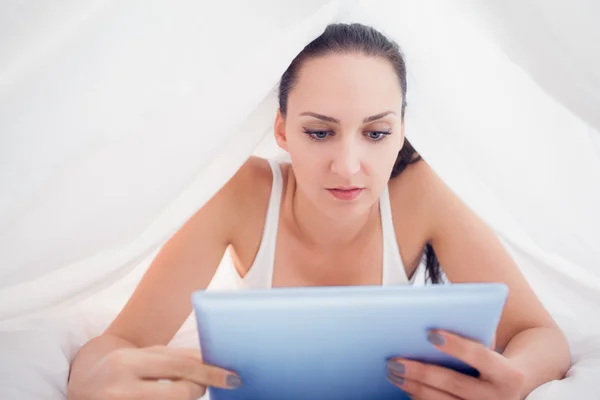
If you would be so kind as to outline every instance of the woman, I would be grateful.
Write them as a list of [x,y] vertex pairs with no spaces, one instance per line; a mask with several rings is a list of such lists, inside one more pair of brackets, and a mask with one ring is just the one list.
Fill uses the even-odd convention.
[[481,377],[471,378],[443,368],[401,359],[388,361],[389,381],[415,397],[430,399],[522,399],[536,387],[548,381],[562,378],[570,364],[567,340],[544,309],[492,231],[447,188],[404,138],[405,95],[407,89],[405,63],[397,45],[375,30],[358,24],[333,24],[296,57],[282,77],[274,132],[276,141],[292,157],[289,165],[251,158],[221,190],[180,229],[161,250],[122,312],[102,335],[84,346],[72,364],[69,386],[69,399],[197,399],[208,386],[234,388],[244,384],[236,373],[203,364],[199,352],[165,347],[191,311],[190,293],[207,286],[227,248],[231,248],[241,287],[392,284],[408,284],[425,253],[428,278],[434,283],[441,281],[440,261],[447,278],[453,282],[505,282],[511,290],[496,336],[496,351],[446,332],[429,332],[431,344],[479,369]]

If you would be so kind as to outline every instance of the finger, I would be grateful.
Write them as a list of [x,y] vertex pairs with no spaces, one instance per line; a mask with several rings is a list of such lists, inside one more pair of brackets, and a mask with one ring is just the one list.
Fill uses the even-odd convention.
[[184,357],[203,362],[203,358],[199,349],[191,348],[182,348],[162,346],[154,346],[144,349],[152,352],[162,354],[167,354],[179,356]]
[[417,382],[450,394],[462,399],[481,399],[485,393],[485,385],[490,385],[485,382],[450,369],[438,366],[399,358],[388,361],[388,373],[394,376],[404,378],[411,381]]
[[410,398],[420,398],[430,400],[460,400],[460,398],[423,384],[419,382],[403,378],[393,375],[388,375],[388,380],[393,384],[404,391],[412,397]]
[[[196,362],[201,362],[207,372],[208,379],[220,381],[215,384],[206,384],[210,386],[229,388],[235,388],[241,386],[241,379],[236,373],[216,366],[205,363],[203,360],[199,349],[187,348],[177,348],[161,346],[155,346],[157,347],[149,348],[159,352],[178,357],[186,358]],[[222,382],[224,379],[225,383]]]
[[488,348],[484,345],[476,341],[459,336],[449,332],[436,330],[429,332],[428,339],[433,345],[441,351],[458,359],[478,370],[482,378],[493,381],[500,380],[510,371],[508,362],[503,356]]
[[241,386],[241,380],[238,375],[224,369],[209,365],[204,364],[197,359],[174,352],[169,353],[150,351],[142,355],[134,367],[136,373],[139,377],[147,379],[159,379],[186,380],[204,386],[232,389]]
[[147,381],[140,385],[138,392],[136,394],[135,399],[145,400],[149,399],[158,400],[197,400],[205,394],[206,389],[202,386],[189,381],[182,380],[178,381]]

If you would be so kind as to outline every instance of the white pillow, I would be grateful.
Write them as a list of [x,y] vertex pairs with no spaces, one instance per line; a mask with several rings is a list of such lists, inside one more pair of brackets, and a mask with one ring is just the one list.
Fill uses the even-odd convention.
[[13,320],[2,322],[0,329],[0,399],[7,400],[66,400],[66,386],[70,363],[75,356],[78,350],[85,342],[102,331],[100,324],[94,325],[90,319],[86,318],[81,314],[69,312],[64,314],[54,314],[22,321]]

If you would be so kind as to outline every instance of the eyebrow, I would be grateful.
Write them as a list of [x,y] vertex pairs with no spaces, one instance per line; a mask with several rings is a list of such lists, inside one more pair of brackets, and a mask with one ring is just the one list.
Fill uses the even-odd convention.
[[365,118],[363,121],[363,123],[367,123],[375,121],[380,119],[390,114],[392,114],[396,115],[396,113],[392,111],[386,111],[381,113]]
[[[340,120],[332,117],[312,112],[304,112],[299,115],[302,116],[310,116],[319,119],[323,121],[339,124]],[[380,119],[390,114],[398,115],[392,111],[387,111],[371,116],[367,117],[363,119],[363,123],[367,123],[375,121]]]

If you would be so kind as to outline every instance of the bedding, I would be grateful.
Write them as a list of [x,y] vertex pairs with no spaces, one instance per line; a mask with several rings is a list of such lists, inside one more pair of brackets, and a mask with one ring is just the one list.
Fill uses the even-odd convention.
[[[130,295],[148,260],[118,285],[100,294],[94,299],[76,306],[25,319],[16,319],[0,323],[0,400],[65,400],[69,366],[80,347],[90,339],[100,334],[115,316],[115,311]],[[573,364],[565,379],[548,383],[535,390],[526,400],[562,400],[567,399],[590,400],[600,398],[600,385],[596,382],[600,372],[600,331],[581,322],[586,319],[554,315],[555,319],[567,335],[571,348]],[[171,341],[170,346],[199,348],[198,336],[193,313],[185,322]],[[225,266],[231,261],[225,258],[217,273],[226,273],[231,270]]]
[[[82,344],[102,331],[123,304],[158,247],[233,174],[262,139],[270,136],[278,77],[298,51],[326,25],[346,12],[350,19],[370,24],[368,12],[380,18],[377,24],[402,45],[409,64],[407,138],[456,193],[485,219],[506,243],[540,298],[567,334],[574,362],[566,379],[544,385],[531,394],[530,400],[600,399],[600,246],[600,212],[600,147],[598,107],[600,53],[588,51],[597,43],[599,3],[586,0],[559,1],[471,2],[374,0],[349,2],[314,0],[299,2],[227,0],[211,2],[211,13],[207,13],[205,2],[70,0],[51,5],[29,0],[3,4],[0,15],[0,129],[0,163],[0,400],[64,399],[69,364]],[[197,346],[197,334],[191,317],[170,343],[174,346]],[[245,63],[232,48],[243,49]],[[228,87],[243,88],[232,97]],[[484,10],[489,20],[481,19],[478,11]],[[223,30],[223,21],[237,29]],[[215,42],[214,30],[224,33]],[[360,3],[365,9],[349,10]]]
[[[114,313],[97,308],[94,312],[75,309],[26,321],[16,321],[0,326],[0,398],[4,400],[65,400],[69,364],[82,344],[102,331]],[[548,383],[535,390],[526,400],[564,400],[568,399],[589,400],[600,398],[600,386],[597,379],[600,374],[600,332],[579,333],[576,324],[571,324],[569,339],[572,351],[573,364],[565,379]],[[170,345],[180,347],[197,347],[198,343],[194,320],[190,318],[174,338]]]

